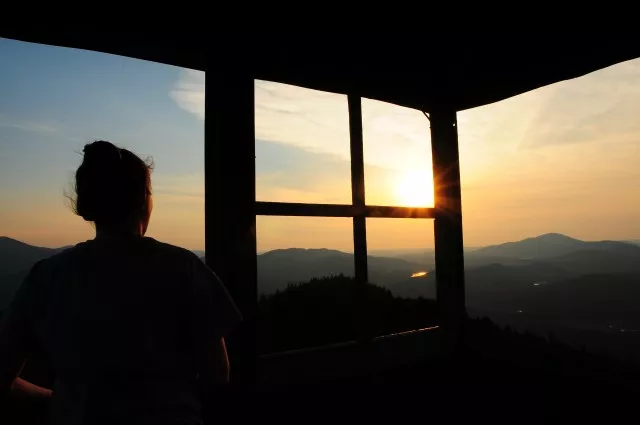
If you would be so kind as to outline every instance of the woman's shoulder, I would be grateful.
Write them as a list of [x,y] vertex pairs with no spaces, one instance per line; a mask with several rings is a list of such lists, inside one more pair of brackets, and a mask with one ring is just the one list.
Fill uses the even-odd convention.
[[66,263],[77,257],[77,255],[85,250],[87,246],[87,242],[82,242],[75,245],[61,248],[57,252],[52,255],[37,262],[35,265],[37,265],[39,269],[44,270],[54,268],[58,266]]
[[152,238],[144,238],[147,245],[147,251],[152,261],[158,264],[162,264],[162,268],[168,271],[184,273],[192,277],[202,273],[202,269],[206,267],[203,260],[198,257],[195,253],[182,247],[163,242],[158,241]]
[[25,280],[33,285],[39,285],[39,282],[49,281],[52,276],[60,275],[61,271],[72,269],[74,265],[80,261],[79,256],[86,248],[86,241],[72,246],[61,248],[53,254],[34,263],[30,269]]
[[149,237],[145,237],[144,239],[147,244],[152,247],[152,250],[160,255],[184,260],[190,262],[196,261],[200,261],[197,255],[193,252],[189,250],[182,247],[159,241],[153,238]]
[[[65,248],[51,256],[38,262],[39,269],[44,270],[50,270],[79,261],[84,261],[88,257],[103,254],[104,248],[98,244],[95,240],[90,240]],[[196,254],[184,248],[157,240],[149,237],[144,237],[142,245],[132,246],[128,247],[141,254],[145,251],[155,257],[168,260],[174,260],[171,262],[188,262],[199,261]]]

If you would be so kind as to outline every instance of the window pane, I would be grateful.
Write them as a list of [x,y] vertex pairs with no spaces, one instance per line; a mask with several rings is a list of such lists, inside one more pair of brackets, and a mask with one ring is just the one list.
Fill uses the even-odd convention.
[[366,203],[370,205],[380,205],[422,207],[432,207],[434,202],[433,197],[433,186],[430,131],[429,122],[421,111],[373,100],[362,98],[362,108]]
[[630,355],[640,360],[640,248],[632,243],[640,238],[639,150],[640,122],[637,118],[637,105],[640,100],[640,59],[609,67],[579,78],[558,83],[493,104],[458,113],[466,254],[465,259],[468,312],[473,315],[487,315],[497,323],[535,332],[544,337],[552,333],[556,339],[591,352],[601,350],[622,357]]
[[435,267],[435,253],[433,239],[433,220],[408,219],[368,218],[367,222],[368,262],[370,287],[366,300],[366,311],[377,312],[367,316],[369,332],[375,336],[429,327],[437,324]]
[[433,220],[427,219],[405,219],[367,218],[367,237],[369,260],[369,279],[371,283],[380,285],[390,289],[395,296],[414,298],[420,297],[435,299],[435,257]]
[[351,202],[350,154],[348,105],[346,96],[272,82],[255,80],[256,172],[256,199],[262,201],[320,203],[343,204]]
[[257,217],[258,265],[258,305],[259,353],[265,353],[319,346],[355,339],[352,323],[354,261],[353,257],[352,220],[347,218]]

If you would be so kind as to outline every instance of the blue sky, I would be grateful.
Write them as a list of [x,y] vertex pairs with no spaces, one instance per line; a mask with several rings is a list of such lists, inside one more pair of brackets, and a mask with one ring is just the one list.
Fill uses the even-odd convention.
[[[89,237],[92,229],[70,214],[64,203],[63,192],[72,180],[73,172],[81,160],[80,153],[84,144],[95,139],[106,139],[131,149],[142,156],[152,156],[159,170],[154,176],[154,185],[162,206],[162,194],[169,194],[164,205],[172,211],[178,209],[171,200],[189,196],[201,198],[203,190],[203,122],[177,105],[169,95],[181,72],[179,68],[105,54],[25,43],[2,39],[0,43],[0,55],[3,59],[0,69],[0,138],[0,176],[3,205],[1,213],[5,228],[0,233],[7,233],[47,245],[55,245]],[[171,220],[158,208],[161,224],[171,225]],[[41,225],[43,209],[51,211],[51,216]],[[202,213],[188,215],[202,222]],[[56,232],[54,223],[61,225],[60,232]]]
[[[92,227],[70,213],[62,192],[69,189],[84,143],[103,138],[154,159],[154,212],[148,234],[156,238],[192,249],[203,249],[204,209],[203,195],[204,73],[120,56],[0,39],[0,234],[44,246],[61,246],[92,237]],[[465,235],[467,245],[480,245],[515,240],[548,232],[558,232],[584,239],[640,239],[640,199],[636,188],[640,181],[640,121],[636,110],[640,100],[640,59],[622,63],[573,80],[561,82],[493,104],[458,113]],[[255,81],[257,199],[270,201],[350,203],[350,193],[347,97],[264,81]],[[363,127],[367,203],[382,205],[432,204],[429,124],[422,112],[363,98]],[[297,246],[352,250],[350,220],[258,217],[258,245],[260,250]],[[433,246],[432,223],[380,219],[370,226],[370,249],[417,248]]]
[[[70,213],[61,193],[68,189],[81,158],[78,154],[85,143],[95,139],[105,139],[130,149],[142,156],[152,156],[156,166],[153,176],[155,209],[149,231],[152,236],[196,249],[203,247],[203,156],[204,76],[201,72],[101,53],[26,43],[1,39],[0,54],[4,59],[0,68],[0,150],[1,195],[3,199],[1,233],[41,245],[56,246],[91,237],[92,229]],[[351,202],[347,103],[345,96],[267,82],[256,81],[256,139],[257,199],[274,201],[344,203]],[[399,204],[400,200],[393,198],[389,184],[397,174],[398,161],[392,162],[379,147],[394,138],[421,152],[423,169],[430,170],[427,121],[416,111],[399,108],[418,119],[422,134],[413,142],[403,133],[387,129],[375,135],[388,138],[378,144],[367,143],[367,179],[372,203]],[[280,234],[278,219],[261,219],[258,224],[264,249],[287,246]],[[337,226],[331,224],[343,221],[302,219],[321,229],[321,234],[350,233],[349,220]],[[365,120],[384,122],[386,104],[371,101],[371,113],[365,115]],[[304,245],[332,245],[348,251],[351,244],[309,237],[298,242]],[[413,155],[408,151],[398,157],[410,161]],[[376,195],[385,192],[388,199]]]

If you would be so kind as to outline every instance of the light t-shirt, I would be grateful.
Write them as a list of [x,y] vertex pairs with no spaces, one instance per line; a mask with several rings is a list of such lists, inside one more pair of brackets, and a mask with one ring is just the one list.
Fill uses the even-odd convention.
[[200,423],[202,405],[196,382],[195,351],[199,345],[196,336],[208,335],[211,339],[223,337],[240,322],[241,317],[224,286],[210,269],[192,252],[146,237],[126,239],[98,239],[87,241],[36,264],[17,293],[7,313],[7,325],[24,326],[49,361],[56,377],[51,414],[53,424],[117,423],[121,424],[156,423]]

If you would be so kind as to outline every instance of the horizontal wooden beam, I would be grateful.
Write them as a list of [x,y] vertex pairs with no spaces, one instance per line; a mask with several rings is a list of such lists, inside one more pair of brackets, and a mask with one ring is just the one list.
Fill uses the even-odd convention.
[[413,207],[377,206],[366,206],[365,216],[372,218],[407,218],[430,219],[434,219],[436,216],[436,212],[435,208]]
[[387,206],[371,206],[357,207],[352,205],[330,204],[316,204],[294,203],[270,202],[257,201],[255,207],[256,215],[277,216],[296,216],[319,217],[355,217],[384,218],[411,218],[434,219],[437,211],[433,208],[419,208]]
[[277,202],[267,202],[257,201],[255,207],[256,215],[279,216],[309,216],[332,217],[353,217],[354,209],[352,205],[324,204],[285,203]]

